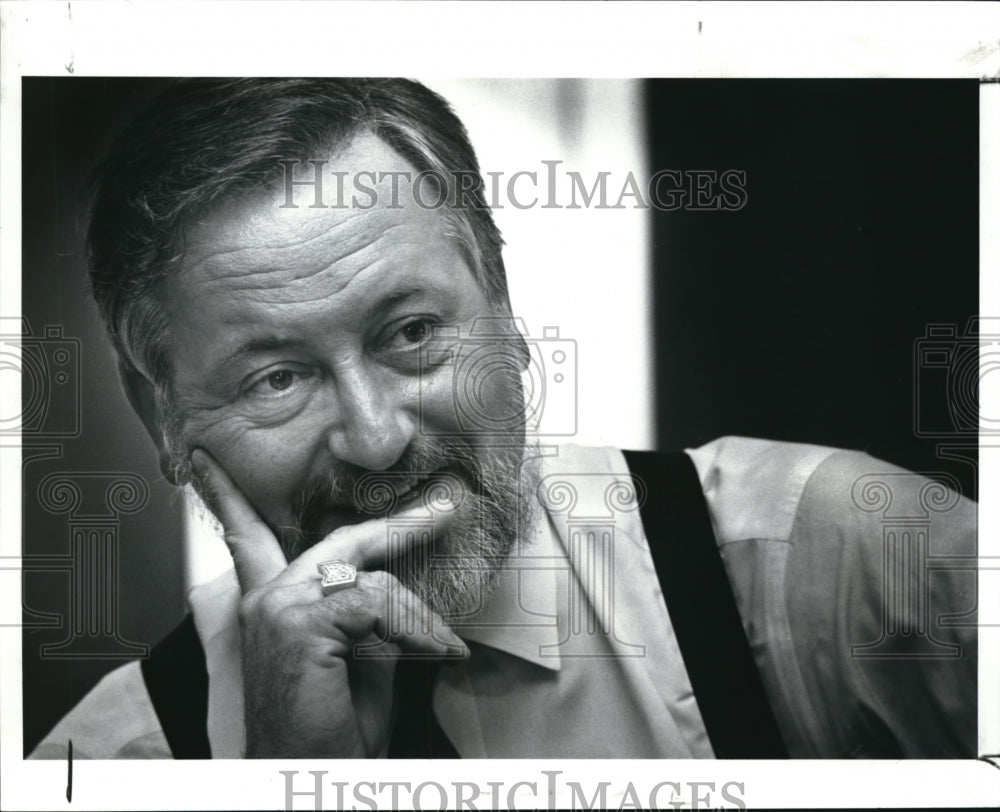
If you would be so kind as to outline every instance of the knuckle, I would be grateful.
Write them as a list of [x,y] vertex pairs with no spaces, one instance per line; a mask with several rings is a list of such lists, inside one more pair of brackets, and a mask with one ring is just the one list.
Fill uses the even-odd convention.
[[366,608],[371,605],[371,595],[363,589],[345,589],[340,595],[340,599],[346,605],[356,609]]
[[359,567],[363,560],[361,547],[352,526],[345,526],[337,529],[326,538],[330,548],[326,551],[326,558],[341,560]]
[[242,597],[238,609],[238,618],[240,623],[245,626],[249,624],[268,620],[280,614],[286,604],[276,590],[258,587],[250,590]]
[[358,539],[354,536],[350,536],[343,541],[343,559],[353,563],[358,566],[362,560],[362,549]]
[[358,572],[358,580],[363,586],[385,591],[393,590],[398,588],[400,584],[394,575],[384,570],[376,570],[372,571]]
[[304,626],[304,607],[296,605],[285,605],[272,616],[273,626],[283,638],[289,639],[297,633]]
[[224,528],[223,539],[230,551],[234,556],[239,554],[246,543],[245,534],[234,528]]
[[273,617],[277,616],[283,612],[287,605],[285,600],[278,590],[271,589],[269,590],[263,590],[257,602],[259,612],[266,617]]
[[370,609],[371,603],[369,597],[363,591],[356,589],[349,589],[336,594],[333,604],[339,611],[349,613],[356,614],[367,613]]
[[241,628],[246,628],[255,624],[256,612],[256,605],[245,597],[240,602],[237,613],[238,622]]

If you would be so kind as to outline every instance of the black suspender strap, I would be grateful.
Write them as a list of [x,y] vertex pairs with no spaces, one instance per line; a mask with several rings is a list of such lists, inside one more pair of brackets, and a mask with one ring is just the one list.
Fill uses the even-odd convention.
[[188,615],[169,635],[152,649],[149,657],[141,662],[141,670],[146,687],[165,736],[175,759],[211,759],[211,754],[207,732],[208,692],[208,679],[204,654],[192,616]]
[[[153,648],[149,658],[140,662],[143,679],[165,736],[175,759],[210,759],[211,755],[207,733],[208,681],[204,654],[193,620],[190,615],[162,641]],[[431,695],[438,668],[437,662],[403,659],[398,662],[395,680],[396,692],[397,718],[388,753],[389,758],[460,758],[438,722],[431,707]]]
[[438,722],[432,707],[432,693],[438,670],[438,663],[433,661],[400,659],[397,663],[394,685],[397,716],[388,749],[388,758],[445,758],[456,759],[460,757]]
[[702,487],[694,464],[686,453],[625,452],[625,457],[634,479],[642,481],[647,497],[639,509],[668,610],[708,736],[717,758],[787,758],[787,753],[757,669],[713,531]]

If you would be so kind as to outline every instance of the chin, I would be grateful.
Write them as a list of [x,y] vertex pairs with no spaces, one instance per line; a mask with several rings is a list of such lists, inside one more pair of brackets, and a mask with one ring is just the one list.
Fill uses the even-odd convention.
[[389,565],[388,570],[394,575],[427,606],[446,619],[472,615],[483,607],[492,593],[499,571],[517,540],[516,532],[507,532],[501,537],[493,535],[487,536],[478,528],[464,531],[457,528],[428,545],[422,545],[412,554],[395,559]]
[[512,476],[487,481],[482,489],[472,490],[465,485],[463,497],[447,533],[424,544],[404,545],[408,553],[390,562],[389,571],[429,607],[445,618],[458,618],[476,613],[485,605],[495,587],[498,574],[511,552],[521,539],[529,538],[534,516],[536,476],[523,468]]

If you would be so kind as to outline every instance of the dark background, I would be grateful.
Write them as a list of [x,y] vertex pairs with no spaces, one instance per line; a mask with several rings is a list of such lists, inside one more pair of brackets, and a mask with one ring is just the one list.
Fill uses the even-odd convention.
[[[915,366],[915,343],[926,335],[927,324],[951,323],[960,337],[978,307],[978,83],[973,80],[659,80],[646,83],[651,172],[665,168],[746,170],[747,205],[738,212],[657,211],[653,224],[658,446],[663,449],[699,445],[725,433],[859,449],[912,470],[950,473],[974,497],[974,465],[939,456],[938,442],[976,445],[976,434],[960,427],[949,433],[947,369]],[[919,399],[923,428],[945,429],[935,437],[917,436],[913,412]]]
[[[80,397],[52,385],[55,398],[44,428],[63,429],[79,414],[79,436],[59,442],[60,457],[31,457],[60,438],[40,434],[24,436],[23,474],[25,575],[23,579],[26,627],[23,636],[24,739],[26,754],[103,675],[124,661],[86,657],[69,659],[43,658],[40,647],[69,639],[71,575],[43,557],[68,555],[71,548],[70,517],[44,509],[37,490],[46,476],[64,471],[88,485],[79,513],[107,513],[102,494],[108,479],[89,482],[80,475],[93,472],[135,473],[148,483],[149,503],[139,512],[120,516],[117,626],[121,638],[132,643],[153,645],[182,618],[184,610],[182,520],[173,506],[174,489],[161,479],[153,447],[120,388],[111,349],[88,291],[81,200],[90,167],[103,152],[130,109],[146,100],[163,79],[39,78],[23,79],[22,308],[35,336],[44,336],[46,325],[61,325],[63,336],[79,340]],[[26,406],[39,396],[35,381],[24,378],[22,401]],[[38,613],[54,613],[68,621],[52,628]]]
[[[960,334],[978,306],[978,84],[974,81],[656,80],[645,83],[651,172],[661,168],[746,170],[748,203],[740,212],[654,211],[654,287],[656,320],[657,444],[662,449],[697,446],[723,434],[737,434],[855,448],[915,470],[950,473],[974,496],[974,465],[938,455],[938,438],[918,437],[914,424],[915,390],[928,410],[947,425],[947,382],[915,370],[915,343],[932,323],[955,323]],[[120,517],[117,627],[121,640],[152,645],[177,623],[184,611],[182,529],[171,487],[160,478],[152,447],[121,393],[107,341],[87,292],[80,195],[88,170],[124,117],[165,83],[163,79],[27,78],[23,80],[23,309],[37,337],[51,324],[79,341],[80,395],[53,387],[52,427],[79,413],[81,432],[74,438],[24,437],[25,634],[23,639],[24,741],[26,752],[119,660],[42,658],[39,647],[67,639],[67,627],[46,625],[69,613],[70,577],[55,564],[71,548],[69,518],[41,507],[37,487],[51,473],[131,472],[147,481],[151,498],[140,511]],[[62,449],[56,457],[31,456],[47,446]],[[25,380],[25,403],[38,395]],[[972,444],[976,438],[959,433],[954,439]]]

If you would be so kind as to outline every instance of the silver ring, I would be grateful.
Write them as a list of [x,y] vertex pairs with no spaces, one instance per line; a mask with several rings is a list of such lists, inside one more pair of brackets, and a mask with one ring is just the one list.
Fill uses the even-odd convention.
[[321,584],[323,595],[327,596],[356,585],[357,571],[354,566],[342,560],[331,560],[317,565],[318,570],[322,577]]

